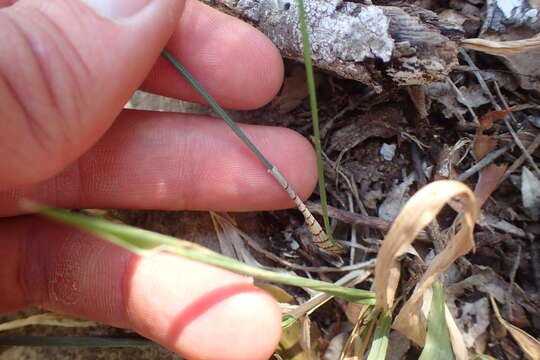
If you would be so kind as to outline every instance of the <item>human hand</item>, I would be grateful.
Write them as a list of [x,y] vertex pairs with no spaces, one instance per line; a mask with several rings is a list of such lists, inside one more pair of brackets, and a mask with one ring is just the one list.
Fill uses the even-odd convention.
[[[290,207],[288,196],[221,120],[191,115],[121,110],[137,87],[160,94],[190,100],[200,100],[197,94],[158,56],[165,44],[224,107],[243,109],[255,108],[269,101],[279,88],[283,73],[281,58],[269,40],[249,26],[193,0],[85,0],[99,5],[102,14],[114,15],[115,20],[99,15],[79,0],[0,0],[0,217],[0,269],[0,312],[14,311],[32,305],[133,330],[191,359],[262,359],[270,357],[280,335],[280,312],[274,300],[239,275],[170,255],[162,254],[141,258],[89,235],[31,215],[7,218],[21,213],[18,203],[22,197],[65,208],[202,209],[241,211]],[[315,159],[309,142],[290,130],[258,126],[241,126],[263,153],[273,162],[304,197],[315,187]]]

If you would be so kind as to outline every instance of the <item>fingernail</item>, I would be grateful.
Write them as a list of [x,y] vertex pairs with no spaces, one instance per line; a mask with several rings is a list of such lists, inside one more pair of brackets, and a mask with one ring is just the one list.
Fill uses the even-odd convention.
[[135,14],[146,6],[151,0],[81,0],[86,4],[96,10],[100,15],[111,18],[121,18],[128,17]]

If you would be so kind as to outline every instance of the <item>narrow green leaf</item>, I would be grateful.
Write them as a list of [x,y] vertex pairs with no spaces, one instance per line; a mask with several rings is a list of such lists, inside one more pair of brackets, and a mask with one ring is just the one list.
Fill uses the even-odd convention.
[[437,281],[433,283],[433,293],[432,302],[428,318],[427,332],[426,337],[426,344],[420,356],[419,360],[452,360],[455,358],[453,352],[446,320],[445,311],[445,305],[444,290],[441,281]]
[[55,209],[34,205],[30,209],[37,211],[46,217],[70,224],[76,227],[90,232],[104,239],[138,254],[143,255],[149,251],[164,251],[176,254],[197,261],[220,267],[237,273],[247,275],[259,279],[293,286],[304,287],[319,291],[356,303],[370,305],[375,303],[375,296],[373,292],[358,289],[339,286],[331,283],[262,269],[250,266],[241,262],[212,251],[199,245],[186,241],[177,239],[173,237],[134,227],[59,209]]
[[298,15],[302,37],[303,53],[310,104],[313,128],[313,139],[316,151],[317,160],[318,178],[319,190],[321,201],[321,207],[325,230],[331,243],[335,249],[342,249],[341,245],[336,242],[333,238],[329,221],[327,200],[324,173],[324,167],[322,155],[317,98],[312,61],[311,47],[306,23],[305,19],[304,0],[297,0],[298,8]]
[[377,322],[377,325],[373,339],[372,344],[367,360],[385,360],[389,341],[389,335],[392,319],[390,311],[384,314],[381,314]]
[[297,320],[295,317],[289,315],[285,315],[282,319],[281,325],[282,329],[285,329],[293,325]]

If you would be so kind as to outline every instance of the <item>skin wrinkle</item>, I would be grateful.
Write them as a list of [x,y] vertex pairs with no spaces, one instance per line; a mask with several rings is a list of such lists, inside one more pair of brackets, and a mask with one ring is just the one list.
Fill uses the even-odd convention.
[[[83,105],[82,104],[84,98],[82,89],[84,88],[83,83],[89,83],[91,78],[92,73],[79,51],[79,47],[74,46],[70,37],[66,35],[62,28],[59,27],[57,23],[49,18],[48,14],[39,8],[34,9],[41,14],[42,18],[51,28],[55,29],[57,36],[51,36],[53,38],[60,37],[62,44],[68,47],[68,51],[61,51],[62,47],[57,45],[56,41],[52,42],[56,45],[53,53],[59,55],[58,59],[63,61],[63,68],[68,74],[67,78],[70,85],[68,91],[64,90],[65,93],[69,93],[72,101],[60,101],[56,103],[65,106],[59,106],[60,113],[64,115],[64,118],[81,119]],[[82,128],[82,124],[78,123],[76,127]],[[64,77],[62,82],[68,83]],[[62,98],[61,94],[56,97]],[[47,29],[47,26],[41,28]],[[71,109],[63,109],[68,107]],[[74,12],[73,16],[77,15]],[[70,139],[63,139],[68,141]]]
[[[85,107],[80,103],[83,99],[81,81],[89,83],[88,78],[91,73],[87,65],[82,59],[78,49],[72,43],[70,38],[60,26],[51,18],[49,13],[39,7],[26,9],[24,11],[36,14],[30,17],[35,21],[29,22],[20,21],[27,26],[38,28],[28,32],[26,36],[39,69],[39,73],[43,75],[43,82],[47,91],[52,106],[56,111],[55,117],[63,120],[57,122],[63,126],[57,127],[57,132],[52,136],[55,144],[62,144],[67,147],[72,141],[73,134],[78,133],[83,127],[81,120],[81,108]],[[23,15],[27,19],[29,14],[16,12],[19,18]],[[46,46],[43,51],[39,49],[42,45]],[[65,94],[71,94],[68,99]],[[83,69],[78,72],[74,69]],[[52,6],[42,4],[41,6]]]
[[[49,153],[51,145],[46,144],[49,142],[55,145],[54,141],[47,141],[47,133],[45,130],[46,126],[38,119],[44,116],[42,114],[39,118],[34,115],[32,110],[36,108],[28,103],[33,99],[28,99],[27,94],[19,94],[15,86],[11,84],[9,77],[7,79],[8,86],[11,90],[20,108],[24,115],[24,120],[27,126],[28,131],[32,134],[36,144],[40,147],[43,152]],[[39,75],[39,79],[34,77],[32,80],[34,84],[38,83],[40,88],[45,90],[49,95],[45,98],[52,102],[48,109],[57,109],[54,105],[54,100],[51,96],[50,89],[46,81],[40,61],[40,57],[37,55],[36,50],[23,28],[19,26],[18,22],[9,16],[5,16],[15,30],[15,33],[20,35],[20,41],[25,50],[25,60],[32,59],[33,65],[30,65],[30,68],[36,67],[41,70],[35,75]],[[54,115],[46,113],[45,118],[52,118]],[[44,92],[40,92],[40,101],[44,100],[42,96]],[[20,78],[14,80],[19,82]]]
[[[11,136],[6,136],[2,138],[1,137],[0,146],[4,148],[3,152],[16,156],[21,159],[24,158],[21,145],[19,140],[15,137]],[[24,109],[17,105],[21,104],[20,103],[11,84],[5,76],[4,76],[2,71],[0,71],[0,84],[4,85],[3,87],[6,92],[11,100],[13,100],[10,105],[16,108],[15,113],[18,109],[22,112],[22,116],[25,117]],[[11,119],[18,118],[15,114]],[[4,117],[3,121],[7,121]],[[9,139],[14,140],[14,141],[9,141]],[[14,143],[10,146],[11,142]],[[13,121],[17,123],[17,120]],[[19,165],[22,167],[25,165]],[[19,153],[19,155],[15,155]],[[21,162],[24,163],[24,161]]]

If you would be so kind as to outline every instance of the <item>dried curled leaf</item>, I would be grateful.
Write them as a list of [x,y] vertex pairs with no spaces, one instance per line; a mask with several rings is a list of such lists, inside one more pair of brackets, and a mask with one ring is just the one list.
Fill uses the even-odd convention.
[[525,354],[528,359],[532,360],[536,360],[540,359],[540,342],[530,335],[522,330],[503,319],[500,313],[494,298],[490,296],[491,303],[496,316],[499,322],[506,328],[519,345]]
[[540,33],[532,38],[519,40],[507,41],[495,41],[477,38],[462,40],[460,44],[461,46],[486,53],[497,55],[515,55],[530,51],[540,47]]
[[400,275],[399,265],[396,259],[405,252],[407,248],[414,240],[419,231],[430,223],[446,203],[458,196],[463,198],[461,213],[459,217],[460,225],[459,231],[450,238],[445,249],[433,259],[418,285],[416,290],[404,306],[394,321],[393,328],[400,331],[410,339],[422,346],[425,340],[426,326],[420,319],[421,302],[424,291],[429,288],[439,275],[443,272],[459,257],[469,252],[474,247],[473,230],[478,211],[474,194],[467,186],[460,182],[449,180],[440,180],[432,183],[419,190],[407,203],[395,221],[387,235],[379,252],[376,265],[374,287],[376,295],[376,306],[379,311],[384,312],[392,308],[394,298]]

